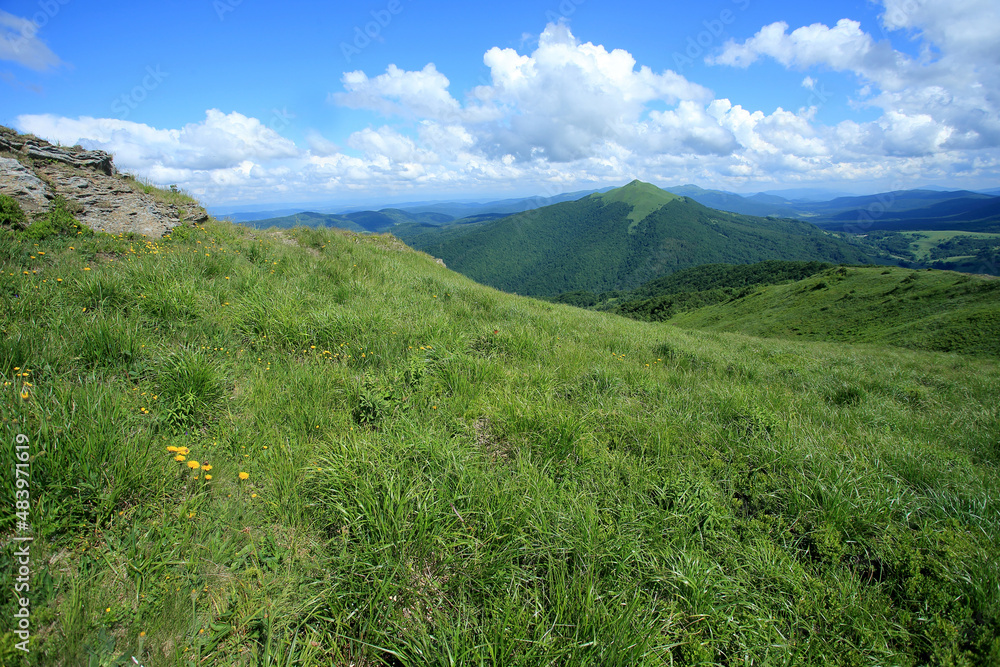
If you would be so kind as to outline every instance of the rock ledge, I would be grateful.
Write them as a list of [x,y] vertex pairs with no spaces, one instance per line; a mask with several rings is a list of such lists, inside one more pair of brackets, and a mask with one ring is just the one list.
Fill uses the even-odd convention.
[[158,238],[180,224],[200,224],[209,218],[206,211],[196,202],[146,192],[142,185],[129,176],[118,172],[109,153],[74,147],[60,147],[29,135],[21,135],[6,127],[0,126],[0,193],[13,197],[30,217],[46,212],[57,195],[77,204],[76,219],[94,230],[116,234],[132,232]]

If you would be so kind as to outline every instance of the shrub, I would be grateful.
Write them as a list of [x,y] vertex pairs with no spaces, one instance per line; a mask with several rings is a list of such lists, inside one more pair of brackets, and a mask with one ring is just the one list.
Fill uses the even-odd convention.
[[0,195],[0,225],[6,226],[10,226],[16,229],[23,229],[26,223],[26,217],[18,202],[13,198],[6,195]]

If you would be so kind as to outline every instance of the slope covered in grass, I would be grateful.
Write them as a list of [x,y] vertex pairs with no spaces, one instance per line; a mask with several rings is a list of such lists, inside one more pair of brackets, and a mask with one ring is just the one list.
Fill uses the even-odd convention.
[[731,300],[750,293],[760,286],[799,280],[833,267],[831,264],[820,262],[798,262],[770,260],[753,264],[736,265],[724,264],[706,264],[686,269],[652,280],[631,291],[613,291],[598,295],[584,291],[565,293],[551,300],[555,302],[607,311],[644,321],[660,321],[668,319],[677,313]]
[[[514,297],[482,287],[385,237],[300,229],[280,235],[214,222],[157,242],[100,235],[30,239],[0,233],[0,428],[8,471],[19,433],[30,442],[31,664],[204,664],[405,665],[974,664],[1000,660],[999,370],[995,359],[693,332]],[[0,663],[24,662],[6,625]],[[14,476],[3,475],[1,503],[14,506]],[[0,517],[5,541],[20,533],[9,510]],[[13,619],[13,599],[3,597],[0,615]],[[12,549],[4,549],[0,567],[13,571]]]
[[1000,356],[1000,279],[933,270],[917,271],[897,268],[839,267],[794,283],[764,287],[742,298],[678,314],[668,321],[683,327],[738,332],[765,337],[792,337],[814,340],[879,343],[918,349]]

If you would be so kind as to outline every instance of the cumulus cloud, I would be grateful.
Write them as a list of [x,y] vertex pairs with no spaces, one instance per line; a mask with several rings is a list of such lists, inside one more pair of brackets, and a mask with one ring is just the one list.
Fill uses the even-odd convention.
[[[670,70],[658,73],[638,65],[630,53],[620,49],[609,51],[602,46],[578,41],[565,24],[547,24],[533,53],[523,55],[512,49],[490,48],[482,59],[490,71],[490,82],[472,90],[464,106],[448,92],[448,79],[431,64],[419,71],[404,71],[391,64],[385,73],[370,79],[364,72],[348,72],[342,79],[345,91],[330,94],[329,100],[338,105],[377,111],[383,114],[432,121],[451,128],[451,137],[461,137],[462,149],[469,149],[472,136],[479,151],[496,159],[508,155],[528,161],[541,159],[566,163],[596,156],[609,145],[621,146],[651,132],[671,132],[671,138],[658,137],[658,143],[694,151],[716,151],[725,138],[706,138],[704,128],[696,128],[691,137],[682,136],[687,130],[682,124],[649,123],[641,134],[635,131],[636,126],[647,121],[647,105],[653,101],[672,105],[692,101],[704,103],[712,99],[711,91]],[[424,129],[422,139],[439,142],[445,138],[437,130]],[[459,147],[452,145],[444,149],[455,152]],[[642,137],[645,146],[649,136]]]
[[[357,191],[380,197],[503,191],[507,187],[544,193],[620,184],[636,177],[662,184],[686,182],[729,189],[840,181],[891,182],[894,187],[956,175],[997,174],[1000,162],[1000,51],[992,46],[1000,26],[995,0],[883,0],[882,34],[870,34],[852,18],[794,28],[782,22],[764,26],[744,42],[728,41],[710,62],[732,68],[749,68],[765,57],[804,74],[801,108],[753,109],[738,99],[723,97],[671,70],[656,71],[637,62],[629,52],[578,40],[564,23],[548,24],[531,51],[494,47],[483,55],[490,79],[468,91],[452,91],[449,79],[431,63],[413,72],[391,65],[383,73],[347,72],[341,77],[342,89],[327,95],[330,105],[375,112],[382,117],[334,141],[307,129],[303,149],[255,118],[209,109],[204,119],[173,130],[120,120],[21,115],[17,127],[53,140],[113,151],[120,166],[165,183],[175,182],[211,202],[264,200],[338,197]],[[880,111],[876,120],[822,124],[816,104],[826,103],[830,70],[856,78],[859,87],[852,102]],[[912,57],[893,48],[892,39],[917,39],[920,53]]]
[[[745,42],[728,41],[720,53],[708,59],[710,63],[745,68],[766,56],[789,68],[804,69],[821,67],[854,74],[859,81],[858,102],[883,110],[883,116],[867,128],[868,137],[879,142],[871,147],[885,156],[926,155],[945,150],[1000,148],[1000,52],[994,44],[1000,27],[1000,5],[992,0],[883,0],[884,12],[880,15],[883,40],[864,32],[857,21],[842,18],[833,28],[818,23],[790,31],[787,22],[770,23]],[[920,42],[920,57],[913,58],[893,48],[889,38],[899,31]],[[814,80],[807,76],[803,84],[810,88]]]
[[180,129],[157,129],[145,124],[115,119],[83,117],[74,119],[45,115],[20,115],[15,124],[22,131],[71,145],[79,144],[87,148],[103,150],[114,153],[117,165],[125,169],[143,170],[155,167],[195,170],[227,169],[248,161],[259,162],[295,157],[301,153],[293,142],[283,137],[257,119],[235,112],[227,114],[212,108],[203,121],[186,125]]
[[833,28],[817,23],[788,32],[789,25],[782,21],[765,26],[755,35],[741,44],[730,39],[719,55],[707,59],[711,63],[747,68],[762,56],[769,56],[787,67],[806,68],[822,64],[836,70],[865,71],[875,71],[892,67],[897,56],[887,42],[879,43],[862,30],[859,21],[841,19]]
[[12,61],[33,70],[42,71],[57,67],[63,63],[56,54],[43,42],[38,38],[38,26],[32,21],[14,15],[0,9],[0,60]]
[[350,108],[374,110],[385,115],[399,115],[426,118],[452,117],[459,111],[459,103],[448,93],[449,81],[431,62],[419,71],[404,71],[391,64],[385,73],[370,79],[362,70],[345,73],[341,79],[346,91],[329,94],[330,102]]

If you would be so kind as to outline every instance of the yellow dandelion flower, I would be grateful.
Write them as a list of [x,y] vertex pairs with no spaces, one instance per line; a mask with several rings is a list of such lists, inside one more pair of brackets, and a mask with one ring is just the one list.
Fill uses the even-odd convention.
[[196,460],[191,460],[187,462],[187,466],[192,469],[196,469],[200,467],[200,463]]
[[251,496],[251,498],[256,498],[257,496],[257,494],[256,493],[252,493]]
[[214,467],[211,465],[206,463],[201,465],[201,469],[206,472],[211,470]]
[[143,638],[146,636],[146,632],[145,631],[141,631],[139,634],[140,639],[141,638]]
[[239,472],[238,476],[240,480],[246,480],[249,478],[249,474],[245,472]]
[[168,452],[173,453],[177,453],[178,451],[178,447],[174,446],[169,446],[166,448]]
[[212,479],[212,475],[208,474],[207,474],[203,476],[206,481],[211,481]]
[[186,460],[185,456],[181,454],[177,454],[174,458],[174,460],[178,462],[182,462]]

